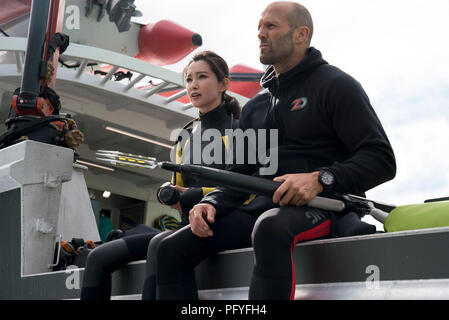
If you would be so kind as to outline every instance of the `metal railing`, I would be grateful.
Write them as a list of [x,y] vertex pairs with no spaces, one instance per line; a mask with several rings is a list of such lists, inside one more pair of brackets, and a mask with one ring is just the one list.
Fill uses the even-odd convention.
[[[181,74],[146,62],[129,56],[95,47],[71,43],[67,49],[61,57],[65,59],[78,62],[79,66],[74,75],[74,80],[80,80],[88,65],[92,63],[104,64],[112,66],[108,73],[103,77],[99,79],[98,85],[105,87],[108,82],[113,81],[113,75],[120,69],[125,69],[133,72],[134,76],[127,85],[123,86],[123,93],[127,93],[132,88],[133,88],[147,76],[161,81],[153,87],[139,90],[145,90],[144,96],[148,98],[172,86],[174,91],[185,87],[182,78]],[[24,53],[26,49],[27,38],[9,37],[0,37],[0,51],[15,52],[17,71],[19,74],[23,72]],[[166,98],[162,103],[166,105],[183,97],[187,94],[185,89]],[[249,99],[235,93],[229,92],[243,105]],[[183,110],[189,109],[193,106],[189,103],[184,105]]]

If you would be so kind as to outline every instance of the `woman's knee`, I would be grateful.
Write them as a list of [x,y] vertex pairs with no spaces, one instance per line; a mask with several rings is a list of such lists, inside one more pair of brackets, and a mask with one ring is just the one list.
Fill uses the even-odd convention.
[[204,249],[206,249],[202,240],[196,236],[192,234],[190,226],[187,226],[161,239],[157,247],[156,253],[158,268],[158,273],[164,271],[164,268],[171,269],[175,266],[176,267],[193,266],[201,258]]
[[147,254],[147,260],[157,259],[157,251],[161,241],[168,236],[174,232],[170,231],[167,231],[159,234],[152,238],[149,244]]
[[175,233],[174,235],[168,235],[160,239],[155,245],[153,258],[155,255],[159,265],[166,263],[171,264],[180,259],[181,259],[183,253],[181,249],[182,245],[178,239]]
[[156,275],[157,271],[157,264],[158,260],[157,257],[157,253],[159,245],[162,240],[173,232],[174,231],[167,231],[160,233],[152,238],[148,246],[147,254],[146,259],[146,266],[145,270],[146,278],[153,277]]
[[86,269],[106,270],[114,266],[117,262],[121,261],[127,257],[128,253],[128,249],[125,242],[121,239],[117,239],[110,242],[105,243],[91,251],[88,256],[86,262]]
[[97,247],[88,254],[86,261],[86,269],[88,269],[93,268],[93,267],[102,269],[104,268],[105,260],[104,258],[107,253],[106,251],[102,250],[104,248]]

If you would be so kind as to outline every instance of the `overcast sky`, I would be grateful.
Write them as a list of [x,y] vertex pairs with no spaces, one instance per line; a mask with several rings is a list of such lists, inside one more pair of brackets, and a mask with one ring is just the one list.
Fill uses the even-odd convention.
[[[314,21],[315,29],[312,45],[321,51],[325,60],[352,75],[362,84],[386,130],[396,154],[398,169],[396,178],[368,192],[369,198],[398,205],[419,203],[429,198],[449,196],[449,17],[449,0],[373,0],[369,1],[341,0],[305,0],[300,2],[308,8]],[[203,39],[202,49],[213,50],[223,56],[231,67],[236,64],[243,64],[257,69],[264,70],[258,59],[257,27],[261,11],[272,1],[260,0],[170,0],[160,1],[136,0],[135,4],[144,13],[138,22],[152,22],[164,19],[172,20],[201,35]],[[179,63],[166,67],[179,72],[189,57]]]

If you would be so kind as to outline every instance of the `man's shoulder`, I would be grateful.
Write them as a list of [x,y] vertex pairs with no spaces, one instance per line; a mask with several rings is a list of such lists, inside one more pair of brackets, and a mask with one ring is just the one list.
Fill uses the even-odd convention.
[[329,64],[325,64],[320,66],[316,69],[316,74],[320,75],[318,76],[323,76],[328,79],[348,78],[353,78],[351,75],[339,68],[333,65]]
[[250,112],[254,109],[260,108],[261,107],[265,107],[269,104],[271,96],[271,94],[268,89],[262,89],[262,90],[249,100],[244,106],[242,110],[242,114]]
[[243,107],[241,113],[239,122],[245,126],[250,126],[254,125],[254,121],[258,118],[262,117],[263,120],[270,105],[271,94],[268,89],[263,89],[246,103]]
[[334,84],[351,83],[358,83],[358,81],[352,76],[346,72],[335,66],[329,64],[325,64],[316,69],[316,75],[320,80],[321,84],[325,85],[325,86]]

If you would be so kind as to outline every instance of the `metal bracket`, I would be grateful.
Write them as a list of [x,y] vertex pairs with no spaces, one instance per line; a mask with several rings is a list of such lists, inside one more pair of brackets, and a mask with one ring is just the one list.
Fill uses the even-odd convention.
[[61,248],[62,236],[61,234],[58,234],[54,236],[58,238],[59,238],[58,243],[58,248],[56,252],[57,252],[57,258],[55,264],[49,264],[48,267],[50,269],[58,265],[60,261],[60,252]]

